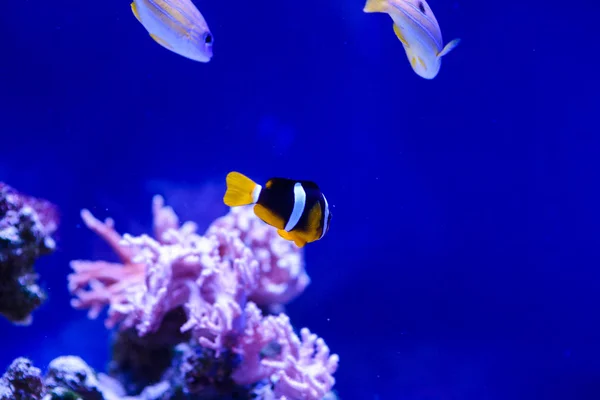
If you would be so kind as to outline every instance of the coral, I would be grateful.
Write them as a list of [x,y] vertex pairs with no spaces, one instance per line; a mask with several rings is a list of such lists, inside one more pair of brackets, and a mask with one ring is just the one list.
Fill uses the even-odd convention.
[[50,391],[54,390],[58,391],[57,388],[61,388],[78,395],[87,400],[102,400],[104,396],[103,392],[100,388],[100,384],[95,373],[83,360],[78,357],[70,356],[63,356],[55,359],[49,364],[48,371],[44,380],[46,386]]
[[0,400],[76,400],[80,399],[91,400],[117,400],[121,399],[122,390],[106,376],[98,375],[79,357],[69,356],[62,356],[52,361],[44,378],[42,378],[41,370],[33,366],[32,362],[25,358],[17,358],[9,367],[4,375],[0,380]]
[[253,292],[249,294],[249,299],[260,306],[269,306],[287,303],[303,292],[310,282],[310,277],[306,274],[301,250],[291,242],[280,238],[276,231],[255,217],[250,208],[232,208],[229,214],[214,221],[207,231],[208,235],[220,229],[239,232],[239,237],[246,246],[252,249],[254,255],[259,264],[260,273],[257,286]]
[[[187,221],[180,228],[178,219],[171,207],[165,207],[161,196],[156,196],[153,201],[154,239],[146,235],[136,238],[127,235],[123,237],[114,230],[114,220],[108,219],[103,223],[95,218],[88,210],[82,210],[81,215],[86,225],[104,239],[113,249],[120,259],[121,263],[75,260],[70,264],[75,273],[69,275],[69,289],[78,297],[72,300],[73,307],[88,309],[90,318],[96,318],[105,306],[109,305],[108,316],[105,322],[108,329],[120,323],[122,329],[137,325],[141,335],[156,329],[165,313],[183,304],[187,296],[188,288],[180,285],[187,280],[186,274],[192,277],[199,274],[193,262],[171,268],[181,276],[172,277],[174,286],[160,293],[153,293],[153,285],[161,289],[160,282],[151,280],[160,278],[156,271],[147,271],[146,266],[153,252],[160,251],[160,245],[169,245],[169,256],[174,256],[177,251],[189,252],[193,250],[195,257],[203,256],[205,262],[210,263],[207,258],[226,257],[232,255],[213,253],[215,241],[220,242],[221,251],[248,248],[253,250],[247,254],[255,260],[258,270],[255,276],[249,277],[247,297],[260,305],[271,305],[289,302],[303,291],[310,281],[305,271],[301,250],[290,242],[281,238],[253,215],[250,208],[232,209],[228,215],[218,219],[209,227],[205,236],[195,234],[196,224]],[[144,298],[136,298],[145,290],[144,285],[147,279],[149,284]],[[191,254],[177,254],[179,264]],[[207,267],[196,262],[196,266],[208,273]],[[232,244],[228,247],[224,245],[228,241]],[[167,265],[160,273],[171,267]],[[176,260],[166,260],[172,263]]]
[[31,313],[44,302],[46,295],[37,283],[37,275],[34,270],[34,263],[40,256],[49,254],[55,250],[55,241],[51,236],[57,228],[58,222],[58,213],[56,208],[49,202],[31,197],[18,192],[6,184],[0,182],[0,275],[2,279],[0,283],[0,313],[15,324],[29,325],[32,321]]
[[[236,209],[214,222],[203,236],[196,234],[196,225],[190,222],[180,225],[177,216],[170,207],[165,207],[162,197],[156,196],[153,203],[154,236],[118,235],[110,218],[103,223],[96,219],[86,210],[81,211],[84,222],[111,245],[121,260],[121,264],[77,260],[72,262],[73,273],[69,276],[69,288],[76,297],[71,303],[77,308],[89,308],[89,317],[96,318],[104,306],[109,305],[106,326],[110,328],[118,324],[121,330],[135,328],[140,339],[160,330],[167,314],[183,306],[187,320],[181,327],[181,332],[190,332],[196,355],[187,357],[186,368],[178,367],[182,388],[190,393],[199,388],[239,385],[268,384],[272,397],[283,400],[315,400],[323,398],[335,383],[333,375],[337,368],[338,356],[330,354],[323,340],[305,329],[301,330],[301,339],[295,334],[286,314],[263,316],[257,304],[268,307],[288,302],[303,291],[310,281],[304,270],[302,251],[273,232],[254,216],[250,208]],[[209,378],[207,366],[217,367],[226,376]]]
[[[263,379],[271,379],[274,383],[274,394],[277,399],[322,399],[336,382],[333,376],[338,367],[339,357],[331,354],[323,339],[317,337],[306,328],[301,329],[301,340],[294,332],[287,316],[283,315],[262,317],[259,309],[254,304],[248,303],[247,314],[248,321],[246,329],[240,340],[241,353],[245,355],[242,364],[234,371],[233,379],[240,384],[253,383]],[[277,348],[274,354],[265,354],[265,349]]]
[[170,392],[174,395],[180,393],[186,396],[193,396],[205,398],[210,398],[222,396],[229,396],[237,398],[243,398],[248,395],[248,389],[238,386],[231,377],[233,369],[239,364],[239,356],[230,351],[223,351],[217,356],[214,350],[202,347],[196,344],[182,343],[175,347],[172,369],[163,378],[170,383]]
[[30,360],[23,358],[18,358],[11,363],[5,373],[0,379],[0,400],[24,400],[28,399],[35,400],[41,399],[45,393],[45,389],[41,375],[41,370],[33,366]]
[[120,382],[128,394],[137,394],[145,387],[159,382],[167,369],[171,366],[173,355],[173,347],[179,343],[190,340],[190,333],[180,333],[180,327],[187,320],[184,311],[181,307],[167,313],[158,331],[139,337],[134,327],[115,332],[112,348],[112,359],[109,364],[109,374]]

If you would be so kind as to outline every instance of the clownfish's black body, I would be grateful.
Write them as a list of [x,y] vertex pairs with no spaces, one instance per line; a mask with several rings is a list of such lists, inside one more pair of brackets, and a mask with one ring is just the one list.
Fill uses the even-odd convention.
[[306,244],[320,239],[328,232],[332,215],[325,197],[316,183],[309,181],[296,181],[284,178],[270,178],[263,187],[247,177],[237,172],[231,172],[226,177],[227,189],[224,198],[224,203],[231,207],[255,204],[254,213],[262,220],[277,229],[280,236],[287,240],[293,241],[298,247],[302,247]]

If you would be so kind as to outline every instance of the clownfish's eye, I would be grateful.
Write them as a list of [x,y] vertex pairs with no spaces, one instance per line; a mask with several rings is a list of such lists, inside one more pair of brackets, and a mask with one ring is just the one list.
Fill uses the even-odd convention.
[[419,1],[418,6],[420,11],[421,11],[424,15],[426,11],[424,6],[423,2]]
[[208,32],[206,32],[203,39],[206,45],[207,44],[212,44],[213,40],[213,39],[212,35]]

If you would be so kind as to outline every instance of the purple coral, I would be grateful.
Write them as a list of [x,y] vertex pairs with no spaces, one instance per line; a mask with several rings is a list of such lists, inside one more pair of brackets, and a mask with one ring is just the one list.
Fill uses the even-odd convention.
[[310,282],[310,277],[305,273],[302,251],[290,241],[282,240],[274,229],[265,224],[252,213],[250,208],[232,208],[229,214],[214,221],[208,230],[207,235],[221,229],[239,232],[239,237],[246,246],[252,249],[253,254],[259,264],[259,282],[248,298],[260,306],[264,306],[287,303],[298,295],[303,292]]
[[[301,339],[296,335],[286,314],[264,317],[256,304],[267,307],[288,302],[302,292],[310,281],[305,271],[302,250],[282,239],[255,217],[250,208],[235,209],[212,224],[203,236],[196,234],[196,224],[189,222],[180,225],[176,213],[157,195],[153,201],[154,237],[143,235],[136,237],[127,234],[122,237],[116,232],[110,219],[103,223],[95,218],[86,210],[81,211],[84,222],[110,244],[121,259],[121,264],[77,260],[72,262],[74,273],[69,276],[69,287],[76,297],[71,303],[77,308],[88,308],[90,317],[95,318],[104,306],[109,305],[107,328],[120,324],[121,328],[135,327],[140,337],[157,331],[168,313],[183,306],[188,319],[181,327],[181,332],[191,332],[196,344],[214,351],[217,358],[223,350],[241,356],[241,363],[233,370],[232,377],[240,385],[254,384],[266,380],[271,382],[274,398],[315,400],[322,399],[335,383],[333,376],[338,364],[338,355],[331,355],[323,340],[305,329],[301,329]],[[279,350],[266,355],[263,350],[271,343],[276,343]]]
[[56,231],[58,223],[58,213],[56,208],[49,202],[22,194],[9,186],[0,182],[0,274],[2,278],[0,282],[0,313],[15,324],[30,324],[32,320],[31,313],[42,304],[47,296],[37,283],[37,275],[34,270],[34,263],[40,256],[49,254],[55,250],[55,243],[51,235]]
[[[234,372],[233,377],[236,382],[244,384],[252,383],[268,378],[274,383],[274,393],[277,399],[322,399],[336,382],[332,375],[337,369],[339,358],[336,354],[331,355],[329,349],[323,339],[312,333],[306,327],[301,330],[301,339],[295,334],[288,318],[285,314],[263,317],[260,311],[253,303],[249,303],[246,309],[248,320],[245,332],[241,337],[240,343],[241,353],[245,355],[239,368]],[[272,342],[278,343],[279,351],[275,357],[263,357],[262,350]]]

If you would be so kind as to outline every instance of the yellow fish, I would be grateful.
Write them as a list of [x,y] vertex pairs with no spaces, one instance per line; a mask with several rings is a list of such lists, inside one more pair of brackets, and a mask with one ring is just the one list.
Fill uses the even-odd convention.
[[208,62],[212,58],[213,52],[212,48],[214,39],[203,16],[190,0],[133,0],[131,8],[135,16],[155,41],[164,47],[184,57],[201,62]]
[[426,79],[433,79],[439,72],[441,65],[441,58],[447,54],[459,44],[460,39],[455,39],[444,46],[439,25],[429,5],[423,0],[367,0],[363,11],[367,13],[388,13],[393,21],[393,30],[405,49],[406,54],[415,73]]
[[227,189],[223,199],[226,206],[234,207],[254,204],[254,213],[267,224],[276,228],[279,235],[286,240],[291,241],[301,248],[310,243],[322,239],[329,229],[332,216],[327,200],[317,184],[311,181],[302,181],[283,178],[270,178],[263,187],[239,172],[230,172],[226,178]]

